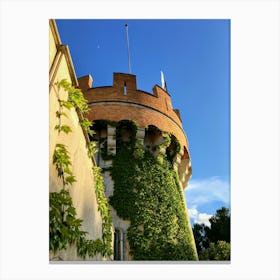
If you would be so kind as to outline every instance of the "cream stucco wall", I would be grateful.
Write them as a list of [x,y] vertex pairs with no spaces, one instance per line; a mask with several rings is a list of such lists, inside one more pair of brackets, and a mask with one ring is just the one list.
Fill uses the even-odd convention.
[[[62,89],[59,90],[55,83],[63,79],[67,79],[71,83],[73,83],[73,69],[70,69],[69,58],[65,52],[59,54],[60,50],[57,47],[57,38],[60,38],[55,33],[56,29],[50,28],[50,50],[49,54],[50,68],[50,75],[49,110],[49,191],[53,192],[61,190],[63,186],[62,181],[57,175],[57,172],[53,163],[53,155],[56,143],[60,143],[66,145],[72,162],[72,170],[75,177],[76,181],[69,189],[77,214],[77,218],[83,219],[82,230],[87,231],[89,239],[102,238],[102,220],[98,209],[94,186],[95,182],[92,170],[94,164],[92,160],[88,157],[85,137],[82,129],[79,123],[79,118],[75,109],[67,110],[63,110],[68,114],[68,118],[62,116],[62,121],[64,125],[68,125],[73,130],[69,134],[61,133],[54,129],[56,124],[58,124],[58,119],[55,112],[59,109],[58,97],[62,99],[67,99],[67,93]],[[64,260],[73,261],[82,260],[77,254],[75,246],[69,246],[69,248],[58,253],[54,254],[50,251],[50,260]],[[97,256],[86,260],[103,260],[102,256],[98,255]],[[54,59],[60,55],[62,57],[58,60]],[[55,68],[55,72],[51,70]],[[49,23],[54,24],[54,22]]]
[[49,29],[49,68],[50,68],[54,60],[55,56],[55,55],[57,51],[55,40],[55,38],[54,37],[51,29]]

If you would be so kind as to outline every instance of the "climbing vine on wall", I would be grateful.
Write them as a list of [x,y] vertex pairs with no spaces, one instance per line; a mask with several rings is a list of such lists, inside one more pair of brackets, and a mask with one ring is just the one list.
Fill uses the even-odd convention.
[[[172,165],[168,158],[163,153],[159,153],[157,157],[150,151],[146,149],[145,153],[139,151],[143,151],[142,147],[137,144],[136,135],[137,127],[135,123],[127,121],[121,122],[117,125],[116,137],[117,141],[117,152],[114,158],[112,167],[110,171],[114,184],[114,192],[109,201],[116,211],[119,217],[130,221],[130,226],[127,234],[132,255],[135,260],[197,260],[196,251],[192,241],[192,232],[188,225],[182,193],[177,173],[173,170]],[[161,149],[170,145],[170,137],[166,134],[163,143],[159,144]],[[124,130],[129,127],[131,134],[123,141],[121,136]]]
[[68,245],[73,243],[84,236],[86,233],[80,230],[82,220],[76,218],[76,211],[73,205],[71,196],[68,190],[63,189],[59,192],[51,192],[49,198],[50,209],[49,216],[50,214],[49,225],[49,235],[50,239],[49,244],[49,249],[54,252],[64,249],[67,249]]
[[[97,166],[93,168],[93,175],[95,179],[95,191],[98,205],[98,209],[102,218],[102,239],[90,240],[86,238],[88,233],[81,230],[82,220],[76,218],[76,211],[73,205],[69,190],[66,190],[66,186],[72,186],[76,179],[71,169],[71,163],[67,147],[63,144],[57,142],[53,156],[53,164],[55,165],[58,175],[62,180],[63,189],[59,192],[54,192],[50,193],[50,223],[49,227],[50,231],[50,238],[49,249],[54,252],[64,249],[70,244],[76,243],[78,254],[83,257],[87,256],[92,257],[98,253],[102,254],[103,256],[108,257],[112,255],[112,250],[111,246],[112,238],[112,223],[108,205],[104,192],[103,179]],[[88,107],[87,102],[84,98],[82,92],[78,89],[73,88],[65,79],[57,83],[58,89],[57,96],[59,104],[59,108],[56,114],[58,122],[54,129],[58,130],[58,133],[63,132],[67,134],[72,132],[71,128],[62,122],[62,117],[68,117],[66,111],[75,108],[79,114],[88,112]],[[88,119],[84,118],[80,114],[80,125],[88,134],[92,136],[94,132],[91,128],[91,123]],[[92,157],[96,151],[95,143],[91,142],[87,144],[88,152],[88,156]],[[61,99],[59,93],[61,87],[68,93],[68,100]]]

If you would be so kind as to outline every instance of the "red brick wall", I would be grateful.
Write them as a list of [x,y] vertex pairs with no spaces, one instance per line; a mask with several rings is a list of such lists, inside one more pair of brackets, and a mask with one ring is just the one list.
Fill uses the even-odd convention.
[[[119,121],[124,119],[128,119],[136,121],[140,127],[144,127],[148,125],[154,125],[163,130],[168,131],[173,133],[175,137],[179,140],[182,146],[188,147],[186,137],[181,129],[182,125],[178,112],[173,111],[170,95],[157,85],[153,89],[153,94],[148,93],[137,89],[136,76],[134,75],[118,73],[114,73],[113,86],[83,89],[85,98],[92,104],[91,109],[87,117],[91,120],[102,119],[106,119],[115,121]],[[125,104],[125,102],[131,102],[150,107],[161,112],[157,112],[148,108],[133,106],[133,104]],[[107,104],[93,103],[101,101],[112,101],[116,102],[121,101],[121,103]],[[124,86],[126,86],[126,95],[124,92]]]
[[188,147],[186,139],[184,134],[180,128],[172,121],[165,116],[155,111],[153,111],[147,108],[141,108],[133,106],[129,106],[117,104],[94,104],[91,108],[90,112],[87,116],[90,120],[105,119],[115,121],[119,121],[125,119],[132,120],[136,121],[139,127],[144,127],[150,125],[154,125],[161,129],[165,131],[172,132],[174,135],[180,142],[182,146]]

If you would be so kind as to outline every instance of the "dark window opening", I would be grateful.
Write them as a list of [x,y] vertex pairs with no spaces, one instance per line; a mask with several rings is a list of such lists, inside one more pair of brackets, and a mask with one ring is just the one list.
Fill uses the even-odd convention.
[[102,149],[107,149],[107,124],[103,122],[101,121],[103,120],[97,120],[93,122],[92,129],[96,132],[92,135],[94,136],[89,136],[90,140],[96,142],[96,147],[97,145],[98,152],[94,155],[96,163],[99,167],[100,163],[101,157],[101,153]]
[[124,95],[127,95],[127,91],[126,82],[124,82]]
[[130,123],[125,120],[119,122],[116,128],[116,149],[117,153],[118,153],[121,147],[130,147],[132,142],[133,135],[132,134],[132,128]]
[[125,232],[121,229],[115,229],[114,236],[114,260],[126,260],[126,236]]
[[120,230],[116,229],[114,233],[114,260],[121,260],[121,241]]

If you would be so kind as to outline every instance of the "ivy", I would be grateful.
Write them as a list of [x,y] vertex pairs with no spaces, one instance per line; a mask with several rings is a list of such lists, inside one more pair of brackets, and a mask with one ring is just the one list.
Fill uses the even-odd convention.
[[76,180],[74,175],[70,168],[72,164],[70,160],[69,154],[65,145],[61,144],[56,144],[56,145],[53,156],[53,163],[55,166],[58,173],[58,177],[62,178],[63,182],[63,185],[73,184]]
[[89,145],[88,146],[88,157],[91,158],[98,152],[98,148],[96,146],[96,142],[94,141],[90,141]]
[[77,245],[77,251],[80,256],[84,257],[87,255],[90,257],[94,257],[96,254],[101,253],[102,253],[103,249],[103,244],[101,240],[100,239],[92,240],[88,240],[82,237],[78,240]]
[[98,119],[100,120],[95,120],[94,122],[97,127],[103,127],[109,125],[113,127],[116,127],[118,123],[119,122],[111,121],[112,120]]
[[96,133],[91,129],[92,123],[93,122],[91,122],[86,118],[84,118],[80,123],[81,125],[91,137],[92,136]]
[[114,155],[108,153],[108,150],[107,139],[103,138],[104,139],[100,139],[100,142],[104,143],[103,144],[100,150],[101,150],[101,156],[103,159],[104,160],[112,160],[114,157]]
[[[135,147],[136,142],[137,124],[135,121],[127,120],[122,120],[118,122],[116,126],[116,143],[117,147],[119,147],[123,145],[125,145],[129,148],[131,147]],[[129,132],[129,136],[127,140],[128,141],[123,141],[123,133],[126,133],[124,132]]]
[[86,232],[80,230],[82,220],[76,218],[76,211],[73,205],[71,197],[68,190],[63,189],[59,192],[54,192],[50,193],[49,198],[50,211],[49,232],[49,238],[50,240],[49,245],[49,249],[55,252],[63,249],[67,249],[68,244],[71,244],[85,236]]
[[[114,184],[114,192],[109,201],[116,211],[118,216],[125,220],[130,220],[130,226],[127,233],[130,248],[130,252],[134,260],[197,260],[196,250],[192,240],[192,233],[188,225],[184,202],[178,176],[167,157],[162,154],[157,154],[161,159],[160,161],[152,152],[148,150],[143,154],[137,152],[139,149],[135,138],[136,130],[134,129],[130,135],[130,139],[126,142],[118,141],[117,153],[113,160],[113,164],[110,171]],[[170,137],[167,135],[161,145],[165,147],[170,144]],[[122,132],[117,129],[116,133],[117,141]],[[116,127],[122,129],[122,124]],[[132,123],[130,127],[135,127]]]
[[[66,100],[60,99],[58,92],[59,109],[56,113],[56,115],[59,120],[59,124],[54,127],[58,132],[62,131],[67,134],[72,131],[70,127],[66,125],[61,125],[61,116],[68,117],[66,113],[62,111],[65,108],[69,110],[72,108],[74,108],[82,113],[87,113],[89,109],[87,100],[85,99],[81,90],[74,88],[65,78],[59,82],[56,83],[59,91],[62,87],[68,94],[68,99]],[[83,116],[78,120],[81,126],[89,136],[92,136],[96,133],[92,129],[92,122]],[[88,151],[88,156],[91,157],[97,152],[96,144],[94,141],[90,141],[87,145]]]
[[[95,191],[98,205],[98,209],[102,218],[102,240],[98,238],[94,240],[87,239],[88,232],[80,230],[83,221],[76,218],[76,211],[73,205],[69,190],[64,190],[67,185],[71,186],[76,180],[71,169],[72,165],[67,147],[63,144],[57,142],[53,156],[53,163],[55,166],[59,177],[62,178],[63,188],[60,192],[54,192],[50,193],[49,201],[50,207],[50,223],[49,227],[50,233],[50,238],[49,249],[55,252],[63,249],[67,249],[68,244],[76,243],[77,249],[77,253],[84,258],[87,256],[92,257],[99,253],[103,256],[108,257],[112,255],[112,223],[107,201],[104,192],[103,179],[100,174],[100,170],[96,167],[93,168],[93,175],[95,179]],[[67,134],[73,131],[70,127],[62,124],[62,116],[68,117],[64,111],[64,107],[69,110],[73,107],[85,114],[88,110],[87,102],[84,98],[82,92],[78,89],[73,88],[67,80],[63,80],[57,83],[58,89],[63,88],[68,92],[68,100],[60,100],[58,91],[57,95],[59,104],[59,110],[55,113],[59,123],[54,128],[60,133],[61,131]],[[91,136],[95,133],[91,128],[92,123],[87,118],[80,118],[80,126]],[[91,157],[97,152],[96,143],[91,141],[87,146],[88,150],[88,156]]]
[[169,161],[169,162],[173,163],[175,156],[180,152],[181,148],[181,146],[179,142],[176,138],[171,136],[170,145],[166,150],[166,154],[167,158]]
[[86,99],[84,98],[83,94],[80,89],[75,89],[77,88],[72,87],[71,83],[70,83],[65,79],[64,79],[57,83],[58,87],[58,89],[62,88],[66,91],[68,92],[68,100],[66,101],[62,101],[63,106],[67,107],[69,109],[74,106],[74,107],[79,109],[82,113],[84,113],[88,112],[89,108],[88,107],[88,103]]
[[102,219],[102,233],[103,249],[102,253],[104,256],[108,256],[112,255],[112,250],[111,246],[112,242],[112,221],[110,213],[109,208],[108,202],[105,195],[104,190],[103,178],[101,174],[101,168],[100,168],[96,166],[93,168],[93,172],[95,179],[95,191],[97,199],[98,205],[98,209],[101,215]]
[[70,132],[72,132],[71,128],[69,126],[65,125],[56,125],[55,127],[56,131],[57,129],[60,133],[61,131],[67,134]]
[[59,102],[60,106],[65,108],[69,110],[75,106],[71,103],[71,102],[63,100],[59,100]]

